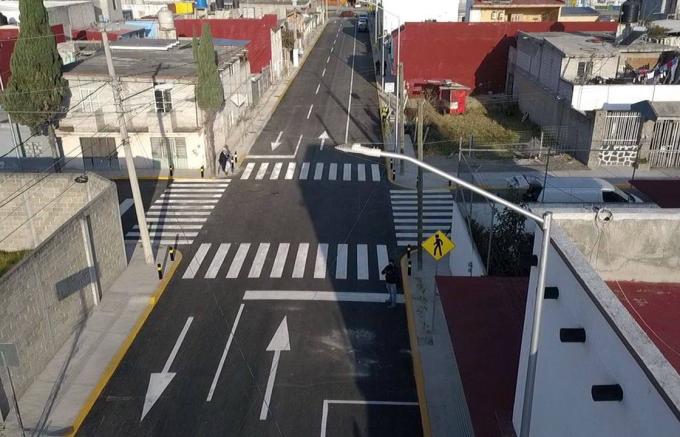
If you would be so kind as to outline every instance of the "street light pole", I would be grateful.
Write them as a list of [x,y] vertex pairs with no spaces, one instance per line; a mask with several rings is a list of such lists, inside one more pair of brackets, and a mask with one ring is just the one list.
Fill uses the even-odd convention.
[[123,146],[128,173],[138,225],[146,262],[148,264],[154,264],[154,258],[150,241],[149,232],[147,225],[139,186],[127,129],[124,110],[120,93],[121,85],[114,68],[106,29],[103,29],[101,33],[107,65],[108,71],[111,78],[111,82],[116,109],[119,119],[119,129]]
[[447,173],[422,161],[407,155],[383,151],[378,148],[370,148],[357,143],[350,146],[339,146],[335,149],[344,152],[379,158],[384,157],[411,162],[418,167],[433,173],[439,176],[492,201],[498,203],[523,216],[532,220],[542,228],[542,242],[539,254],[539,259],[537,284],[535,292],[535,300],[531,331],[531,335],[524,393],[520,437],[529,437],[530,425],[538,355],[538,345],[542,316],[543,298],[546,280],[548,254],[549,254],[552,219],[552,212],[545,212],[541,217],[513,203],[499,197],[462,179]]

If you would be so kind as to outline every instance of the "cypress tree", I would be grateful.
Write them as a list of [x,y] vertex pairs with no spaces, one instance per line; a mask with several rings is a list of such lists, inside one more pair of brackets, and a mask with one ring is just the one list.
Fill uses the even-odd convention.
[[[62,63],[57,49],[56,40],[48,21],[47,12],[41,0],[19,0],[20,20],[20,30],[19,37],[15,45],[10,64],[11,77],[5,91],[0,97],[0,102],[6,111],[10,113],[16,122],[28,126],[34,134],[48,134],[53,157],[57,161],[59,157],[54,130],[55,118],[58,114],[65,93],[66,83],[62,76]],[[60,169],[55,165],[56,171]]]
[[215,176],[215,158],[214,133],[213,126],[217,113],[223,105],[224,101],[224,94],[220,76],[217,64],[217,60],[210,28],[207,23],[203,25],[202,32],[198,48],[194,51],[196,59],[198,74],[195,90],[197,103],[203,112],[204,128],[204,133],[206,140],[205,149],[206,169],[209,176]]

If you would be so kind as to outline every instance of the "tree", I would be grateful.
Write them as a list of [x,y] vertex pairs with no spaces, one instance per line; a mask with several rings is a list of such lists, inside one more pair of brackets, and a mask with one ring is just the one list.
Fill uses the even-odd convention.
[[204,129],[204,133],[206,140],[205,149],[206,169],[209,176],[215,176],[215,160],[214,131],[213,127],[217,112],[219,111],[224,103],[224,94],[217,63],[217,59],[211,34],[210,26],[207,23],[203,25],[202,32],[198,48],[195,52],[198,71],[198,77],[195,89],[197,103],[203,112]]
[[[56,40],[48,21],[47,13],[42,0],[19,0],[20,18],[20,33],[13,52],[10,63],[11,77],[5,91],[0,97],[0,102],[7,112],[11,114],[15,121],[29,127],[34,134],[43,134],[47,133],[53,157],[56,160],[60,158],[54,129],[54,125],[65,93],[66,83],[62,76],[62,63],[57,49]],[[59,170],[57,160],[55,170]]]

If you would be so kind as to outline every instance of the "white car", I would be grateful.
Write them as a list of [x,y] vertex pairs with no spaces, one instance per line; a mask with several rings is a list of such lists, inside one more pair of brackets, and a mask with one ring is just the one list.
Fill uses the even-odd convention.
[[526,189],[524,200],[530,202],[559,203],[643,203],[641,199],[631,194],[624,192],[604,179],[587,177],[548,177],[543,187],[544,181],[542,177],[530,176],[516,176],[509,179],[508,184],[512,188]]

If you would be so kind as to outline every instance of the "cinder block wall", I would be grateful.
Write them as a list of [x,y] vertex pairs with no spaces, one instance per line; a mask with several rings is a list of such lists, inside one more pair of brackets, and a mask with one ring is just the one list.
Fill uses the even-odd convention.
[[[82,192],[85,197],[89,188],[93,200],[81,207],[71,208],[71,217],[58,226],[41,244],[9,272],[0,278],[0,342],[17,344],[21,366],[13,371],[14,383],[20,397],[72,333],[79,328],[94,304],[94,271],[98,272],[101,294],[105,292],[122,272],[127,264],[119,215],[117,194],[114,183],[89,173],[88,189],[83,187]],[[93,271],[87,261],[83,221],[88,215],[91,226],[96,267]],[[53,186],[62,187],[65,179],[71,180],[73,175],[53,175]],[[63,205],[58,209],[66,211],[67,206]],[[8,388],[8,381],[3,381],[3,385]]]

